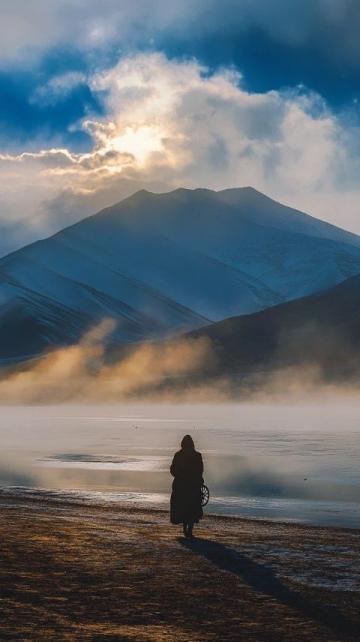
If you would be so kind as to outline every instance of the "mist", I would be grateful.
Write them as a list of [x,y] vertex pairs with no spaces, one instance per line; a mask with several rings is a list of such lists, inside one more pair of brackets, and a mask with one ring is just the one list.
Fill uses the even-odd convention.
[[[181,339],[162,344],[146,343],[127,350],[127,353],[111,364],[106,358],[107,339],[114,328],[114,321],[106,320],[87,333],[78,344],[56,349],[12,371],[5,371],[0,382],[0,402],[4,404],[29,403],[52,403],[72,401],[89,402],[110,402],[142,397],[167,398],[171,394],[174,398],[179,395],[184,398],[192,393],[187,388],[186,380],[203,371],[212,359],[210,343],[206,338],[196,339]],[[197,387],[197,395],[206,396],[207,388],[200,383]],[[178,381],[179,391],[175,392]],[[217,395],[221,395],[220,385]]]
[[353,399],[358,393],[358,383],[355,379],[329,380],[320,364],[308,362],[281,365],[278,351],[264,367],[255,366],[239,372],[230,364],[227,372],[217,346],[206,336],[195,337],[187,335],[161,343],[148,342],[123,348],[111,347],[111,334],[116,325],[114,320],[106,319],[85,334],[78,344],[58,348],[40,357],[11,368],[4,368],[0,380],[0,405],[26,404],[83,403],[105,404],[132,401],[193,402],[223,403],[230,400],[251,401],[255,403],[311,400],[332,399]]

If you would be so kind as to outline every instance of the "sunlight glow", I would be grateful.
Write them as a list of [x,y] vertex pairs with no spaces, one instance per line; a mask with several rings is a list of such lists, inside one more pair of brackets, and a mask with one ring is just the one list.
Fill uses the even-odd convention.
[[155,152],[161,152],[163,148],[161,137],[160,129],[145,125],[144,125],[137,128],[136,129],[130,126],[125,128],[125,133],[119,136],[114,137],[111,141],[111,148],[119,152],[132,154],[138,162],[143,163],[149,155]]

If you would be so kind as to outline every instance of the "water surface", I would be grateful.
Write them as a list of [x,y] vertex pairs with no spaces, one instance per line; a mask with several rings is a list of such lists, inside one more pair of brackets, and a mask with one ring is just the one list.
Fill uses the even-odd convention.
[[272,519],[297,520],[315,524],[360,527],[360,449],[359,406],[353,403],[327,403],[322,404],[296,405],[255,404],[183,405],[62,406],[1,408],[0,485],[16,492],[42,490],[60,497],[66,496],[86,501],[127,502],[167,506],[171,485],[169,470],[172,456],[184,434],[191,433],[203,455],[206,470],[205,479],[211,490],[211,500],[208,509],[214,512]]

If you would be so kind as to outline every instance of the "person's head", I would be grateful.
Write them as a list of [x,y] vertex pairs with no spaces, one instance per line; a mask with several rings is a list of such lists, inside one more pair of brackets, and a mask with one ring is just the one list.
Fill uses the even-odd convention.
[[195,450],[194,442],[191,436],[189,435],[185,435],[182,440],[181,443],[181,448],[184,450],[190,451],[191,450]]

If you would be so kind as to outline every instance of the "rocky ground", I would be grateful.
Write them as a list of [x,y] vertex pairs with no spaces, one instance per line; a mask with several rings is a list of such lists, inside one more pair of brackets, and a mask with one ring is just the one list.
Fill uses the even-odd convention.
[[217,641],[252,642],[360,640],[360,532],[356,530],[320,528],[289,524],[211,516],[207,516],[197,530],[197,539],[187,542],[180,535],[180,529],[170,526],[166,512],[128,507],[109,507],[50,501],[9,495],[4,491],[0,496],[0,640],[64,641],[187,642]]

